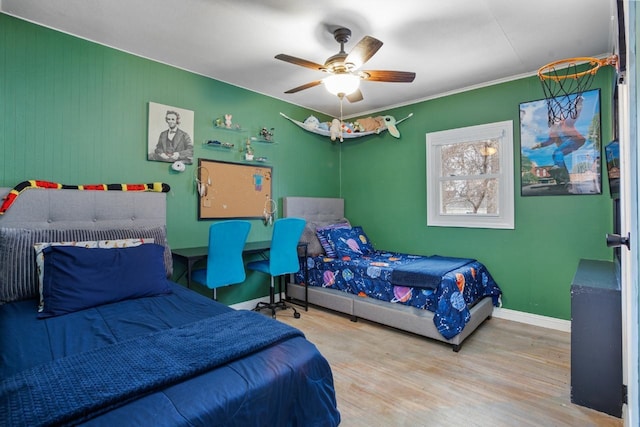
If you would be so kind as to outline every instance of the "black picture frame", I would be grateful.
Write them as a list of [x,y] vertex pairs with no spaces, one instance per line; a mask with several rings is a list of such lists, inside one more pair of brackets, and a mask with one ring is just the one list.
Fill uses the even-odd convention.
[[600,88],[581,93],[569,95],[571,101],[577,100],[581,105],[575,118],[569,118],[549,125],[549,120],[546,99],[521,103],[520,108],[521,196],[544,196],[602,194],[601,151],[602,153],[601,129]]
[[608,180],[609,184],[610,194],[613,199],[619,198],[620,190],[620,165],[619,140],[615,139],[605,146],[605,156]]

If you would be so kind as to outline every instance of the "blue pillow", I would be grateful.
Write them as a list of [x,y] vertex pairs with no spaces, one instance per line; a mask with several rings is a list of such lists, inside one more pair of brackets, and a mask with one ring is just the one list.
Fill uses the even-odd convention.
[[328,235],[328,239],[332,246],[333,246],[338,257],[342,258],[347,256],[352,258],[370,254],[375,251],[368,238],[360,226],[349,228],[340,228],[329,231]]
[[51,246],[44,249],[43,309],[38,315],[39,319],[70,313],[104,304],[130,299],[171,293],[163,262],[164,247],[157,244],[145,244],[140,246],[114,249],[88,248],[73,246]]

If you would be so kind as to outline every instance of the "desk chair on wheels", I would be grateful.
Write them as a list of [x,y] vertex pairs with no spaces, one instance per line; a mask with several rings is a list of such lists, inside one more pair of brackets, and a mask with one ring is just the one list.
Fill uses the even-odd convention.
[[275,277],[281,278],[284,275],[298,272],[300,268],[300,264],[297,250],[298,244],[306,223],[305,219],[288,217],[279,219],[274,222],[274,226],[272,240],[268,259],[250,262],[246,265],[248,269],[265,273],[270,275],[270,299],[268,303],[264,302],[259,302],[254,309],[254,311],[259,311],[265,308],[271,310],[272,317],[275,318],[277,309],[292,309],[294,312],[294,317],[299,319],[300,315],[295,308],[285,303],[280,295],[278,302],[275,301],[275,287],[274,283]]
[[228,220],[212,224],[209,229],[209,234],[207,264],[206,268],[193,271],[191,276],[192,280],[205,285],[213,290],[213,299],[217,298],[216,289],[220,287],[244,282],[246,276],[242,254],[251,225],[249,221],[237,220]]

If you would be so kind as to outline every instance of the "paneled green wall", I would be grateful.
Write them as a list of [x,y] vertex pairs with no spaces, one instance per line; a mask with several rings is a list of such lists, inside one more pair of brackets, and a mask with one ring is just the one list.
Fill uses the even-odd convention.
[[[174,248],[206,245],[209,221],[198,221],[194,178],[197,162],[182,173],[171,172],[169,163],[147,161],[147,114],[149,101],[191,110],[195,112],[194,157],[230,161],[241,161],[241,152],[211,149],[202,145],[206,139],[219,139],[235,143],[237,149],[244,139],[238,134],[213,129],[212,120],[226,113],[232,113],[235,120],[255,136],[262,126],[275,127],[275,145],[254,144],[256,155],[267,156],[273,167],[273,191],[277,200],[286,195],[336,196],[339,190],[337,155],[338,147],[305,133],[280,116],[279,111],[293,117],[307,117],[309,112],[293,105],[198,75],[131,55],[0,14],[0,186],[11,187],[25,179],[40,179],[68,184],[166,182],[173,188],[167,197],[167,218],[169,243]],[[267,294],[266,278],[260,273],[250,274],[247,284],[220,290],[219,299],[228,304]],[[272,229],[255,219],[249,240],[261,240],[269,237]]]
[[[377,248],[418,253],[473,257],[485,262],[504,291],[505,308],[565,319],[570,319],[569,286],[579,258],[611,259],[611,251],[604,246],[604,233],[611,231],[612,211],[605,178],[603,196],[521,197],[519,191],[519,103],[543,98],[539,82],[533,77],[422,102],[387,112],[399,119],[412,112],[414,116],[400,125],[401,139],[395,139],[386,133],[333,145],[325,138],[304,132],[278,115],[280,111],[292,117],[306,118],[311,112],[288,103],[53,31],[0,14],[0,186],[10,187],[25,179],[41,179],[69,183],[166,181],[173,188],[167,199],[168,237],[173,248],[206,244],[209,221],[198,221],[193,165],[181,174],[170,171],[168,164],[146,161],[147,127],[147,103],[151,101],[195,111],[195,157],[240,162],[240,152],[217,150],[201,146],[206,139],[220,139],[239,144],[238,137],[212,129],[212,119],[231,112],[235,121],[254,133],[262,126],[275,127],[276,146],[256,146],[256,154],[269,157],[274,168],[274,193],[277,198],[287,195],[345,197],[348,218],[364,226]],[[516,230],[497,230],[426,227],[426,201],[425,132],[513,119],[514,123],[516,183]],[[218,291],[220,301],[231,304],[266,294],[266,279],[252,272],[245,284]],[[600,70],[594,87],[601,87],[602,139],[605,144],[611,137],[611,71]],[[267,239],[272,229],[255,220],[249,240]]]
[[[376,247],[422,254],[436,254],[476,258],[485,263],[504,292],[504,308],[570,320],[570,284],[580,258],[612,259],[612,250],[605,246],[605,234],[612,231],[612,202],[609,195],[607,178],[603,176],[603,195],[520,197],[519,104],[544,98],[536,76],[415,104],[386,112],[399,119],[412,112],[414,116],[399,126],[402,138],[398,140],[386,134],[363,142],[342,144],[342,193],[346,201],[347,216],[356,224],[362,224]],[[426,226],[426,133],[511,119],[514,125],[515,207],[515,230],[500,230]],[[599,72],[592,88],[601,88],[601,108],[602,140],[604,145],[612,139],[611,109],[613,71],[608,67]]]

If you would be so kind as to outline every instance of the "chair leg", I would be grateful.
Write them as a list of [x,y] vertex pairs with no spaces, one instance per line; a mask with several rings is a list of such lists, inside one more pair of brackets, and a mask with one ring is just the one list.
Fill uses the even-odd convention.
[[272,318],[276,317],[275,289],[274,284],[274,277],[271,275],[270,279],[269,302],[258,302],[253,310],[254,311],[260,311],[266,308],[271,310]]
[[276,317],[276,312],[275,293],[274,278],[275,277],[271,276],[270,283],[270,306],[272,315],[272,319]]
[[269,303],[259,302],[254,309],[254,311],[259,311],[265,308],[271,310],[272,318],[276,318],[276,310],[280,309],[281,310],[292,309],[294,313],[294,318],[300,318],[300,315],[297,310],[293,307],[285,303],[281,296],[281,276],[278,277],[279,283],[278,281],[279,296],[278,301],[275,301],[275,278],[271,275],[270,290]]
[[294,318],[300,318],[300,313],[292,306],[288,304],[286,304],[285,300],[282,299],[282,281],[285,276],[279,276],[278,279],[278,289],[279,301],[276,303],[277,307],[283,310],[289,309],[293,310],[294,314]]

